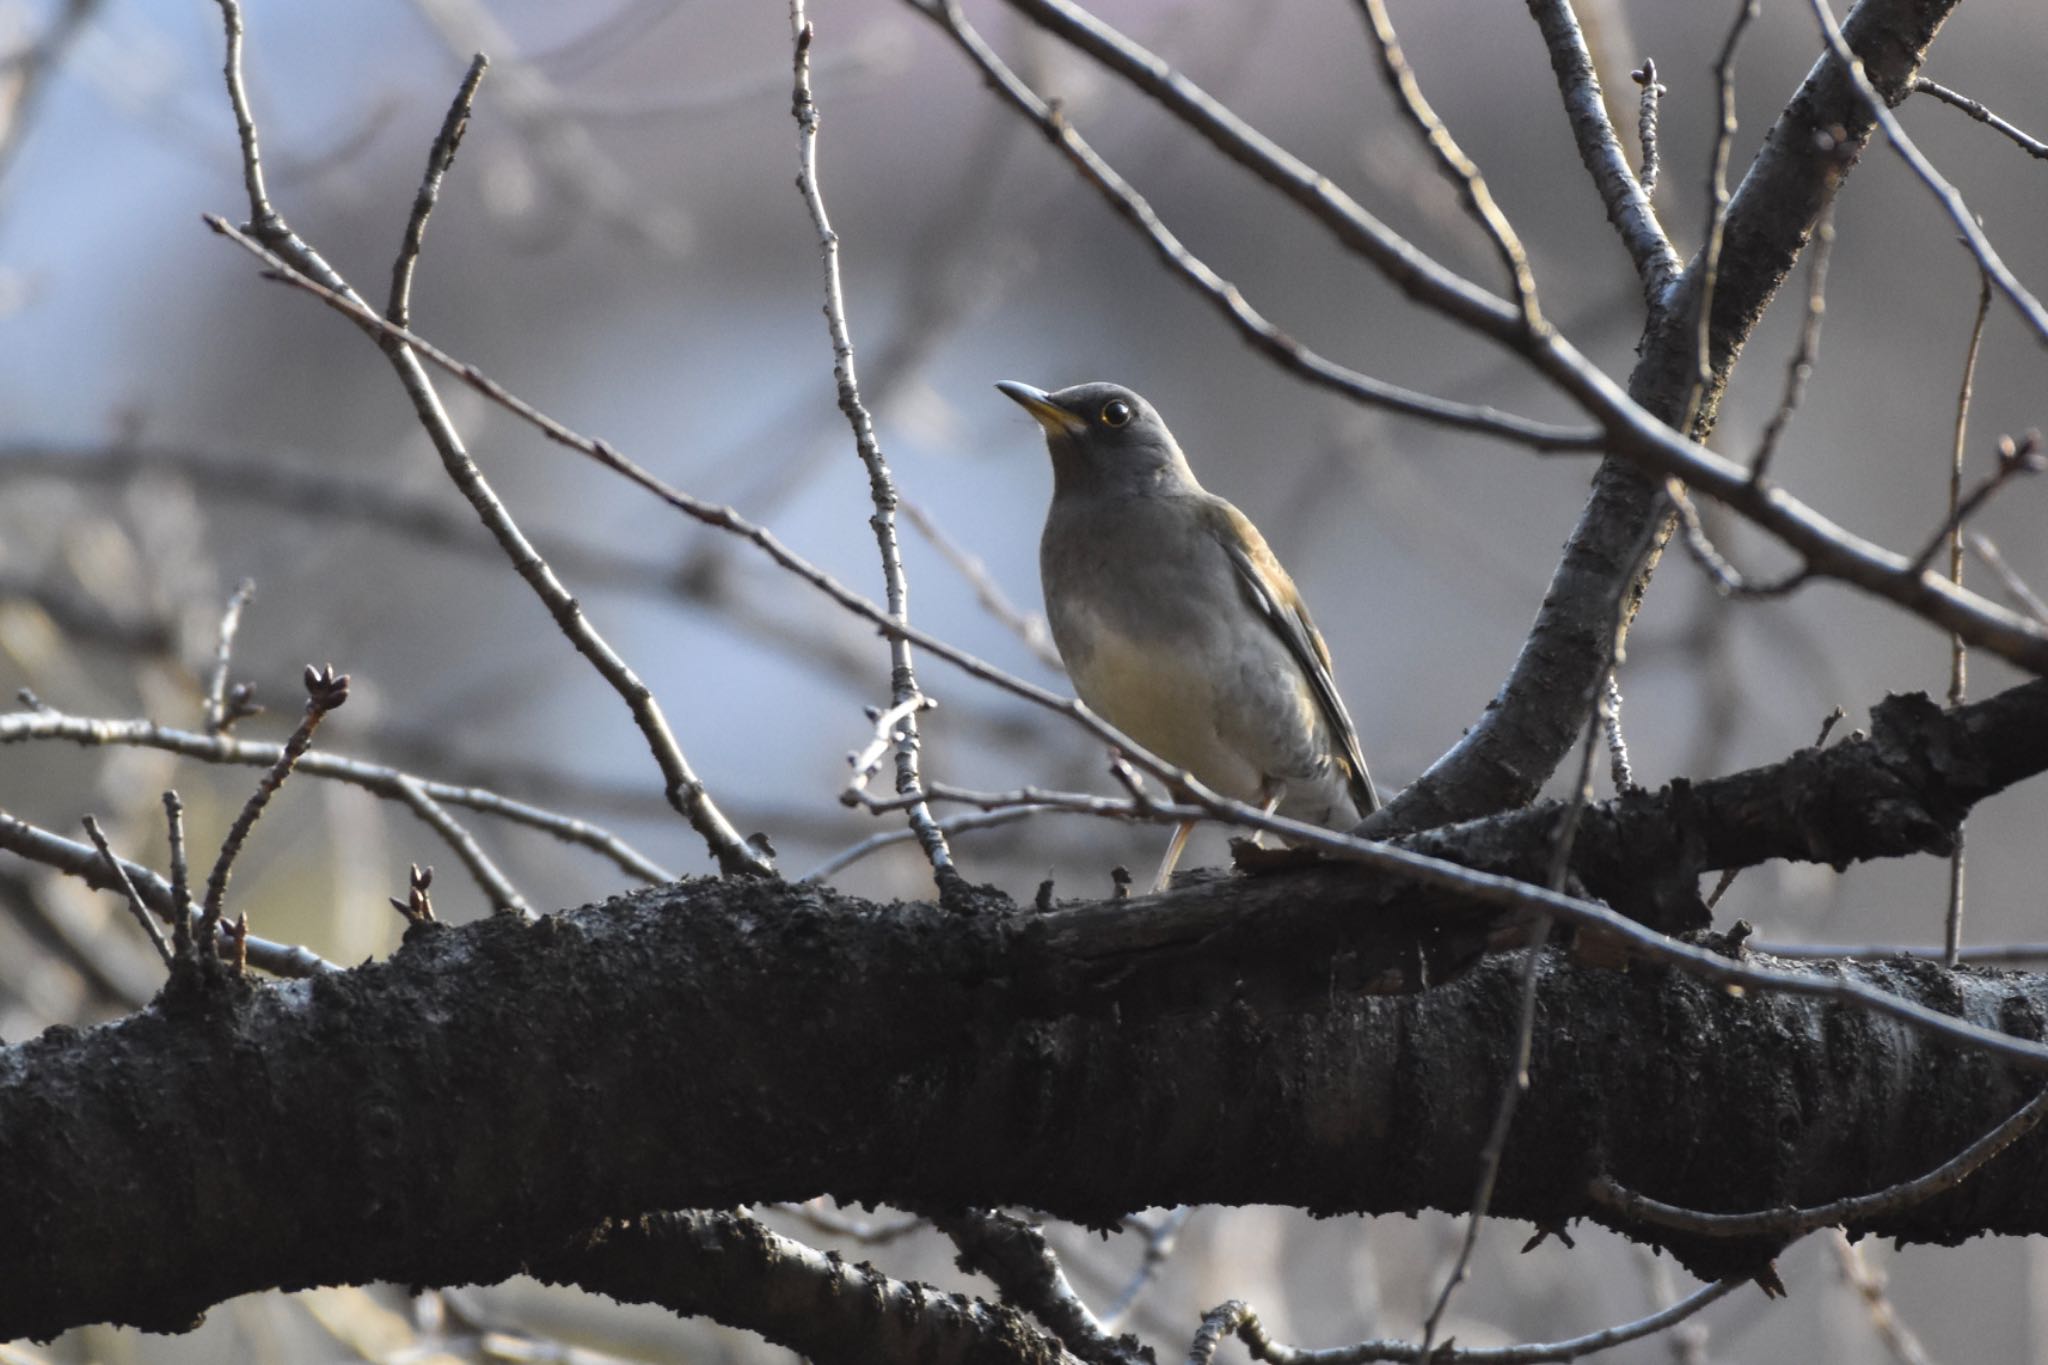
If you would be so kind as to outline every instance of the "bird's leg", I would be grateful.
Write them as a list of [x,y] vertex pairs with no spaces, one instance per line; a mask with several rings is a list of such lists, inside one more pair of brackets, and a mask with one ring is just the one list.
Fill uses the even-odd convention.
[[[1277,808],[1284,794],[1284,783],[1270,778],[1262,783],[1259,795],[1262,799],[1262,815],[1271,816]],[[1251,841],[1254,848],[1264,848],[1265,830],[1254,830]]]
[[1184,820],[1177,823],[1174,833],[1151,886],[1151,893],[1156,894],[1167,889],[1169,878],[1197,822],[1192,820]]

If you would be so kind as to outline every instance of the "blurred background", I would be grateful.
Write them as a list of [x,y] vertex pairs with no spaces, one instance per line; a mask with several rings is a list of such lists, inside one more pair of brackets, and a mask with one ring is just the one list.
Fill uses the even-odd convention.
[[[201,213],[245,216],[216,6],[206,0],[0,0],[0,132],[0,683],[68,713],[197,728],[223,605],[250,578],[233,672],[273,708],[236,733],[279,740],[300,710],[299,667],[330,660],[355,681],[320,748],[493,790],[602,824],[678,875],[710,871],[617,698],[568,646],[452,489],[376,348],[203,227]],[[913,622],[1025,678],[1064,688],[1037,638],[1036,538],[1051,480],[1037,427],[990,384],[1123,381],[1162,409],[1204,480],[1260,524],[1314,607],[1382,789],[1408,783],[1476,719],[1507,671],[1584,496],[1590,461],[1551,458],[1359,409],[1280,373],[1248,350],[907,5],[826,0],[813,10],[822,184],[837,231],[861,378],[901,492]],[[843,582],[881,597],[864,476],[835,401],[815,235],[796,192],[786,10],[676,0],[248,0],[247,76],[278,208],[367,295],[380,299],[432,137],[472,51],[494,61],[429,233],[412,300],[415,327],[536,404],[700,497],[733,503]],[[610,640],[656,691],[690,760],[741,831],[765,831],[793,877],[891,825],[836,799],[889,685],[883,641],[744,545],[689,523],[449,382],[442,393],[479,462]],[[1930,194],[1880,148],[1842,192],[1821,357],[1773,473],[1843,526],[1909,553],[1938,528],[1978,273]],[[968,12],[1203,256],[1287,332],[1361,371],[1440,394],[1562,421],[1571,413],[1500,353],[1417,310],[1211,149],[998,4]],[[1736,771],[1810,744],[1828,710],[1948,685],[1947,639],[1869,598],[1825,584],[1773,603],[1723,603],[1678,552],[1655,581],[1620,675],[1638,781]],[[1103,0],[1101,10],[1450,264],[1497,289],[1494,258],[1393,113],[1352,5]],[[1642,318],[1639,290],[1573,150],[1541,42],[1522,7],[1393,4],[1419,80],[1528,242],[1547,311],[1588,355],[1625,375]],[[1458,1234],[1451,1219],[1313,1222],[1278,1210],[1199,1211],[1131,1325],[1174,1350],[1221,1298],[1250,1298],[1277,1337],[1309,1345],[1415,1332]],[[361,1291],[238,1302],[187,1339],[79,1332],[52,1359],[316,1359],[545,1349],[559,1338],[634,1358],[782,1359],[754,1338],[511,1286],[425,1307]],[[425,826],[353,788],[301,777],[286,788],[238,863],[232,901],[260,932],[353,964],[395,944],[408,862],[435,863],[440,915],[467,919],[485,903]],[[0,856],[0,1039],[116,1016],[148,997],[159,969],[113,899]],[[0,748],[0,808],[68,836],[94,811],[125,855],[164,866],[158,794],[176,785],[206,854],[259,775],[130,749]],[[1665,83],[1659,208],[1684,255],[1702,238],[1714,113],[1712,62],[1736,5],[1599,2],[1580,9],[1630,135],[1642,57]],[[1517,1258],[1526,1228],[1495,1226],[1455,1313],[1460,1344],[1562,1337],[1650,1310],[1671,1272],[1600,1233]],[[2048,1360],[2048,1256],[2011,1243],[1867,1254],[1933,1357]],[[1757,868],[1721,906],[1776,942],[1936,943],[1949,869],[1929,859],[1855,869]],[[927,659],[926,774],[962,786],[1113,789],[1086,736]],[[1761,1313],[1749,1290],[1707,1312],[1699,1359],[1878,1358],[1889,1346],[1835,1249],[1814,1237],[1780,1263],[1792,1298]],[[1959,112],[1917,98],[1901,114],[2025,281],[2048,282],[2048,170]],[[1149,869],[1164,832],[1049,815],[956,839],[963,870],[1014,894],[1104,895],[1112,865]],[[2038,71],[2048,20],[2031,0],[1978,0],[1942,36],[1925,71],[2041,135],[2048,122]],[[1970,822],[1967,941],[2042,940],[2039,784],[1989,803]],[[1768,5],[1741,47],[1735,176],[1820,48],[1806,5]],[[1995,437],[2042,422],[2040,348],[1994,304],[1970,416],[1970,473],[1989,470]],[[509,824],[465,818],[536,908],[593,902],[631,883],[612,862]],[[1802,268],[1738,368],[1713,446],[1745,460],[1779,398],[1801,319]],[[2048,583],[2038,489],[2013,487],[1974,521],[2020,577]],[[931,880],[913,845],[897,844],[831,875],[862,896],[923,897]],[[1139,1248],[1072,1234],[1070,1267],[1093,1302],[1115,1299]],[[895,1274],[956,1282],[945,1247],[913,1238],[871,1255]],[[1790,562],[1764,539],[1717,520],[1721,548],[1760,575]],[[2003,664],[1972,659],[1973,696],[2014,681]],[[1184,866],[1223,860],[1222,837],[1202,834]],[[1666,1337],[1612,1358],[1673,1359]]]

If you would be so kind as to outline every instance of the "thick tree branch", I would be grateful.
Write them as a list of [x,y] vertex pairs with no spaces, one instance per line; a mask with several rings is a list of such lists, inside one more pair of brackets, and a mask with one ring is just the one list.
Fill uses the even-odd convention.
[[[874,907],[769,882],[693,882],[537,922],[415,927],[393,960],[308,982],[204,990],[182,973],[148,1011],[88,1034],[59,1029],[0,1054],[0,1225],[35,1232],[0,1241],[0,1337],[107,1319],[177,1329],[212,1302],[253,1288],[387,1279],[419,1283],[487,1282],[563,1260],[608,1213],[812,1197],[924,1207],[1026,1205],[1092,1224],[1153,1204],[1279,1202],[1333,1212],[1464,1208],[1480,1135],[1499,1093],[1502,1031],[1520,996],[1516,963],[1493,957],[1436,989],[1389,997],[1465,965],[1500,926],[1497,912],[1448,892],[1330,866],[1034,915],[990,899],[972,916],[922,906]],[[1533,1075],[1494,1197],[1495,1213],[1554,1226],[1576,1216],[1615,1220],[1585,1193],[1600,1174],[1666,1202],[1702,1209],[1821,1205],[1930,1171],[2039,1090],[2039,1047],[1996,1058],[1922,1026],[1940,1014],[2026,1041],[2048,1032],[2048,976],[1972,974],[1907,963],[1809,968],[1808,995],[1744,994],[1657,967],[1598,970],[1548,952],[1542,964]],[[1841,858],[1930,837],[1921,817],[1885,818],[1912,799],[1939,811],[2048,765],[2047,681],[1950,713],[1903,701],[1881,709],[1871,738],[1714,783],[1587,809],[1576,848],[1668,857],[1641,829],[1686,819],[1707,864],[1801,847]],[[1919,1241],[2048,1229],[2048,1145],[2031,1136],[1954,1192],[1872,1222],[1868,1229]],[[1710,1277],[1759,1267],[1770,1246],[1649,1232]],[[1872,1012],[1851,994],[1876,989],[1910,1004],[1919,1020]],[[468,1116],[494,1115],[488,1144]],[[1542,811],[1497,821],[1537,828]]]

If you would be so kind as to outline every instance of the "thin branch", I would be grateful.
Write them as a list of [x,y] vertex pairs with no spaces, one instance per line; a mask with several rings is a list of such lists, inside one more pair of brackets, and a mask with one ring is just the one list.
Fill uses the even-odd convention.
[[1844,1277],[1862,1302],[1874,1330],[1898,1365],[1934,1365],[1917,1337],[1900,1319],[1886,1291],[1886,1281],[1882,1272],[1870,1265],[1859,1247],[1838,1231],[1833,1239],[1833,1250]]
[[1767,421],[1750,462],[1751,481],[1762,481],[1792,414],[1802,402],[1817,357],[1825,311],[1826,276],[1835,239],[1833,204],[1830,200],[1814,230],[1808,262],[1808,285],[1798,344],[1788,366],[1784,390],[1779,403]]
[[1059,673],[1066,669],[1052,641],[1044,615],[1019,609],[1008,597],[988,571],[985,562],[953,540],[918,501],[899,496],[899,508],[915,528],[973,589],[978,605],[1015,634],[1039,662]]
[[1924,77],[1913,80],[1912,91],[1928,95],[1961,110],[1972,118],[1990,127],[2012,140],[2030,155],[2037,158],[2048,159],[2048,143],[2033,137],[1993,112],[1980,102]]
[[1958,500],[1943,525],[1929,540],[1910,563],[1914,572],[1924,573],[1946,542],[1950,542],[1960,527],[2009,482],[2018,477],[2038,473],[2048,466],[2048,454],[2044,454],[2040,432],[2030,431],[2016,441],[2010,435],[1999,438],[1995,468]]
[[[1457,403],[1393,385],[1337,365],[1276,328],[1229,283],[1183,245],[1138,192],[1088,145],[1058,107],[1040,98],[988,45],[953,0],[911,0],[912,6],[938,23],[987,77],[997,92],[1037,125],[1117,211],[1144,233],[1164,263],[1224,314],[1250,345],[1296,376],[1366,404],[1456,428],[1486,434],[1543,451],[1592,450],[1598,440],[1583,430],[1537,422],[1478,405]],[[1335,196],[1362,216],[1363,212],[1328,180],[1288,157],[1297,173],[1292,183],[1312,185],[1306,193]],[[1501,323],[1520,332],[1522,317],[1510,306],[1459,280],[1465,291],[1498,306]],[[1427,260],[1405,242],[1398,243],[1404,260]],[[1391,237],[1391,233],[1367,215],[1372,231]]]
[[1742,37],[1758,12],[1759,0],[1742,0],[1714,65],[1717,94],[1717,129],[1708,173],[1708,215],[1697,278],[1694,353],[1694,377],[1677,430],[1693,435],[1703,400],[1714,384],[1716,370],[1712,355],[1712,314],[1730,201],[1726,176],[1734,135],[1738,131],[1734,78],[1736,58]]
[[2001,259],[1961,195],[1918,149],[1885,101],[1870,82],[1859,59],[1849,45],[1827,0],[1810,0],[1828,49],[1847,72],[1869,113],[1916,176],[1933,192],[1962,236],[1981,270],[1992,278],[2039,340],[2048,345],[2048,309],[2023,286]]
[[1367,1362],[1425,1362],[1429,1365],[1543,1365],[1547,1362],[1565,1362],[1656,1334],[1688,1318],[1749,1282],[1746,1278],[1734,1277],[1711,1283],[1682,1300],[1645,1317],[1558,1342],[1474,1349],[1445,1344],[1427,1352],[1415,1343],[1379,1340],[1320,1350],[1293,1347],[1271,1340],[1253,1309],[1240,1301],[1230,1301],[1209,1313],[1187,1356],[1188,1365],[1210,1365],[1224,1336],[1234,1333],[1245,1343],[1253,1359],[1280,1365],[1363,1365]]
[[109,871],[116,879],[128,908],[166,966],[172,965],[173,953],[133,881],[128,875],[121,861],[113,852],[95,816],[85,815],[82,824]]
[[[1532,360],[1609,428],[1605,439],[1614,453],[1656,473],[1674,476],[1715,497],[1786,543],[1805,560],[1809,574],[1840,579],[1893,602],[2029,670],[2048,673],[2048,629],[1945,582],[1909,572],[1908,561],[1843,529],[1774,486],[1751,487],[1746,470],[1682,437],[1639,405],[1567,343],[1553,334],[1542,341]],[[207,224],[271,266],[271,278],[312,295],[364,328],[393,336],[419,357],[445,370],[557,442],[599,461],[688,515],[754,541],[780,563],[867,619],[893,629],[884,614],[870,615],[861,598],[806,565],[772,537],[731,510],[682,494],[632,463],[605,442],[581,436],[411,330],[396,328],[356,300],[292,268],[282,257],[211,214]],[[1514,438],[1539,449],[1577,448],[1578,436],[1556,446],[1525,431]],[[934,641],[913,628],[904,634],[929,653]]]
[[[105,890],[121,890],[99,851],[88,844],[75,842],[36,827],[4,811],[0,811],[0,849],[80,878],[86,885]],[[250,962],[282,977],[303,977],[341,969],[301,946],[276,943],[251,935],[245,945]],[[177,929],[179,897],[170,884],[146,867],[122,860],[121,866],[145,903],[160,917]],[[190,931],[191,912],[187,901],[186,932]]]
[[429,794],[419,779],[401,773],[396,779],[399,798],[425,823],[449,844],[486,897],[493,910],[532,917],[532,909],[507,876],[488,856],[470,833]]
[[242,613],[253,596],[255,588],[253,580],[243,578],[229,598],[219,626],[214,668],[208,684],[203,710],[205,733],[211,736],[224,734],[237,717],[230,714],[241,707],[231,707],[229,696],[229,677],[232,651]]
[[[832,875],[882,849],[915,838],[915,832],[906,828],[880,832],[850,845],[829,857],[799,878],[799,882],[821,882]],[[973,812],[954,816],[938,821],[940,828],[950,837],[964,833],[1013,823],[1057,809],[1047,805],[1025,804],[991,811]]]
[[[1582,161],[1642,283],[1645,300],[1653,311],[1661,309],[1683,265],[1663,230],[1650,200],[1650,185],[1632,173],[1619,138],[1607,114],[1597,70],[1569,0],[1528,0],[1530,11],[1546,44],[1569,124]],[[1647,156],[1654,140],[1645,136],[1645,177],[1655,179]]]
[[[1983,335],[1992,299],[1991,279],[1979,271],[1980,288],[1959,386],[1951,450],[1947,498],[1949,580],[1960,589],[1964,579],[1962,485],[1967,444],[1968,418]],[[1945,965],[1954,968],[1960,947],[1965,898],[1965,829],[1959,824],[1950,858],[1945,925]],[[1960,636],[1950,634],[1950,676],[1948,698],[1950,707],[1960,706],[1965,700],[1967,681],[1967,646]]]
[[448,474],[567,637],[623,699],[664,776],[667,799],[705,841],[724,875],[772,875],[772,860],[733,829],[688,764],[653,693],[588,621],[580,606],[528,540],[467,451],[424,368],[404,343],[411,334],[377,315],[334,268],[291,230],[269,203],[262,182],[257,135],[241,76],[242,22],[239,0],[218,0],[227,34],[226,80],[243,150],[244,177],[251,208],[250,236],[236,231],[216,216],[207,219],[217,230],[260,252],[289,278],[317,286],[336,300],[346,300],[347,310],[379,340]]
[[1126,1219],[1125,1228],[1144,1235],[1145,1248],[1139,1265],[1113,1304],[1100,1315],[1105,1329],[1114,1331],[1137,1304],[1144,1291],[1153,1283],[1177,1249],[1179,1235],[1194,1210],[1191,1206],[1180,1206],[1165,1212],[1155,1225],[1147,1225],[1135,1217]]
[[1640,89],[1638,133],[1641,150],[1641,165],[1638,178],[1645,201],[1653,199],[1660,172],[1659,122],[1662,95],[1669,91],[1658,79],[1654,59],[1645,57],[1642,67],[1631,72],[1631,76]]
[[[296,770],[314,776],[348,782],[389,800],[406,800],[401,785],[411,780],[434,802],[460,806],[496,816],[600,853],[629,874],[651,885],[674,880],[674,874],[607,831],[579,819],[519,802],[482,788],[460,786],[420,778],[394,768],[316,751],[301,755]],[[283,746],[222,735],[206,735],[160,726],[151,721],[78,717],[50,710],[0,714],[0,745],[54,738],[92,747],[123,745],[159,749],[206,762],[267,767],[279,762]]]
[[[859,456],[867,473],[873,510],[870,520],[880,558],[888,614],[897,625],[908,625],[907,583],[895,526],[896,488],[867,409],[861,397],[839,266],[839,238],[831,227],[817,173],[817,147],[820,116],[811,91],[809,55],[815,32],[806,17],[804,0],[790,0],[790,22],[794,42],[792,112],[798,127],[799,174],[796,181],[818,237],[824,281],[825,313],[833,354],[838,403],[851,428]],[[919,693],[911,645],[899,632],[889,635],[893,708],[902,712],[895,742],[897,791],[908,794],[920,788],[920,738],[916,715],[929,702]],[[942,902],[952,900],[966,887],[946,840],[928,808],[920,802],[906,807],[906,817],[931,865]]]
[[1372,34],[1384,78],[1396,96],[1397,104],[1434,156],[1439,168],[1458,190],[1468,212],[1491,237],[1528,332],[1535,334],[1545,330],[1532,269],[1524,248],[1511,223],[1497,205],[1479,169],[1463,151],[1424,96],[1401,47],[1383,0],[1359,0]]
[[1599,1176],[1587,1186],[1592,1201],[1629,1220],[1710,1237],[1798,1237],[1823,1227],[1866,1223],[1917,1204],[1957,1187],[2016,1141],[2034,1129],[2048,1112],[2048,1089],[1938,1167],[1922,1175],[1869,1194],[1847,1197],[1809,1208],[1767,1210],[1743,1213],[1711,1213],[1682,1208],[1630,1191],[1608,1176]]
[[232,866],[258,819],[311,745],[314,734],[327,714],[347,702],[349,675],[335,673],[331,665],[320,671],[308,664],[304,676],[307,698],[302,718],[273,763],[239,811],[221,845],[206,883],[198,939],[202,952],[210,952],[221,917]]
[[1682,544],[1690,556],[1703,569],[1719,595],[1733,598],[1766,599],[1784,596],[1807,582],[1814,574],[1809,566],[1802,566],[1774,580],[1751,582],[1713,543],[1706,530],[1701,514],[1680,481],[1668,478],[1665,484],[1665,495],[1678,514]]
[[190,953],[193,909],[189,880],[189,866],[186,848],[182,801],[176,790],[166,790],[162,796],[165,817],[170,868],[169,897],[169,916],[173,925],[173,946],[175,954],[182,959]]
[[473,57],[430,150],[425,174],[418,188],[394,266],[385,315],[398,326],[410,326],[410,293],[427,222],[438,201],[440,189],[465,132],[477,92],[490,62],[481,51]]
[[2044,600],[2004,559],[1996,544],[1987,537],[1973,530],[1967,537],[1970,547],[1999,580],[2009,597],[2041,624],[2048,627],[2048,600]]

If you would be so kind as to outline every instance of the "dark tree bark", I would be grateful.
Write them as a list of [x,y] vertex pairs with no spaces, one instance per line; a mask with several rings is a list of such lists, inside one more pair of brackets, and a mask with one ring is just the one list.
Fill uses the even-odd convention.
[[[1520,969],[1498,955],[1421,994],[1376,995],[1468,959],[1502,926],[1496,911],[1348,866],[1213,881],[1157,899],[1022,911],[990,892],[973,913],[871,905],[781,883],[696,881],[544,919],[414,929],[392,960],[290,984],[223,981],[184,967],[147,1011],[87,1032],[56,1028],[0,1057],[0,1340],[104,1320],[175,1331],[218,1300],[257,1288],[379,1280],[448,1285],[597,1263],[577,1258],[628,1235],[664,1245],[648,1224],[601,1225],[654,1210],[812,1197],[945,1209],[1020,1203],[1092,1226],[1153,1204],[1282,1202],[1324,1213],[1463,1209],[1508,1062]],[[1811,1204],[1882,1187],[1933,1167],[2028,1099],[2040,1078],[1848,1004],[1726,991],[1662,969],[1604,970],[1546,949],[1533,1070],[1493,1209],[1547,1227],[1602,1214],[1585,1189],[1601,1173],[1667,1201],[1729,1210]],[[1680,827],[1707,867],[1786,854],[1847,859],[1929,846],[1974,800],[2048,764],[2048,682],[1947,714],[1907,701],[1881,709],[1871,737],[1736,777],[1588,811],[1586,875],[1649,827]],[[1868,1229],[1916,1241],[2048,1230],[2048,1143],[2031,1139],[1949,1194]],[[1990,1027],[2038,1040],[2048,1013],[2048,976],[1830,964],[1822,967]],[[1696,1242],[1644,1230],[1704,1275],[1763,1268],[1771,1245]],[[1430,835],[1441,854],[1541,825],[1540,811]]]

